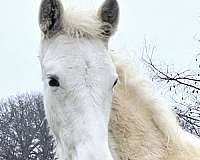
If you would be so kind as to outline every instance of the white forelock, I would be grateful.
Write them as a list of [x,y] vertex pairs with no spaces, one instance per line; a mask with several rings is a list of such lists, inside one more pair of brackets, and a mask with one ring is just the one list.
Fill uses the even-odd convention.
[[107,38],[105,32],[103,28],[103,26],[110,26],[110,24],[101,21],[101,20],[99,16],[98,11],[94,10],[79,10],[68,8],[64,10],[65,11],[63,19],[63,30],[60,32],[64,32],[67,36],[75,38],[87,37],[90,38]]

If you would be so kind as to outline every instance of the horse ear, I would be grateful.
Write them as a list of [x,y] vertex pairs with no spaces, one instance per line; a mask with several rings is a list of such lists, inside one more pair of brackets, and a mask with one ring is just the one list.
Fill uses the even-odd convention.
[[117,28],[119,17],[119,6],[117,0],[106,0],[102,6],[99,10],[98,15],[99,13],[100,18],[103,23],[104,36],[105,35],[107,37],[111,36],[115,31]]
[[63,7],[60,1],[61,0],[42,0],[40,7],[39,19],[39,23],[41,31],[43,32],[44,36],[50,38],[57,33],[62,30],[63,26]]

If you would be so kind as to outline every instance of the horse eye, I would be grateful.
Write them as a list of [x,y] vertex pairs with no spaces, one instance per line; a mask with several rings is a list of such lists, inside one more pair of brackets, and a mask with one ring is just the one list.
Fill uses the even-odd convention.
[[118,78],[117,78],[113,85],[113,87],[116,86],[117,82],[118,82]]
[[59,87],[60,85],[58,79],[54,77],[50,77],[49,84],[49,86],[54,87]]

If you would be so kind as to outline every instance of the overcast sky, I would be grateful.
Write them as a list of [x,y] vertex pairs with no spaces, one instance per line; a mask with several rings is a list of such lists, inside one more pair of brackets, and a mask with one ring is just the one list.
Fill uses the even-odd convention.
[[[200,0],[119,0],[121,11],[121,17],[118,31],[111,43],[111,48],[116,49],[140,53],[146,39],[152,46],[155,45],[157,49],[155,56],[158,60],[167,62],[165,63],[175,64],[180,67],[183,67],[192,63],[194,57],[200,50],[200,44],[197,40],[200,36]],[[1,21],[0,30],[0,43],[1,49],[0,56],[0,98],[28,91],[40,91],[42,87],[39,62],[37,57],[39,49],[40,33],[38,25],[38,11],[40,0],[22,0],[18,1],[8,0],[5,1],[1,0],[0,11],[0,17]],[[104,0],[66,0],[65,5],[74,6],[80,8],[97,8]]]

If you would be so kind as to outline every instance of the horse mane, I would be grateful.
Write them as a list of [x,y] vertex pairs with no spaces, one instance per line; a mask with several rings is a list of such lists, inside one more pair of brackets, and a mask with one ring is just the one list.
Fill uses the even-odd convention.
[[158,98],[154,95],[152,89],[147,81],[144,81],[142,77],[137,72],[136,65],[132,62],[123,56],[115,53],[115,54],[112,53],[113,62],[115,63],[119,77],[119,84],[116,86],[113,98],[113,105],[111,115],[110,125],[111,131],[111,138],[118,144],[111,144],[111,148],[116,151],[115,152],[119,153],[119,157],[122,159],[133,159],[137,160],[139,159],[150,160],[165,159],[162,157],[168,157],[167,160],[171,159],[182,160],[186,160],[190,159],[195,160],[200,156],[199,149],[200,151],[200,140],[195,136],[185,131],[180,127],[178,123],[174,112],[165,104]]

